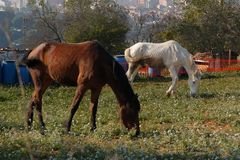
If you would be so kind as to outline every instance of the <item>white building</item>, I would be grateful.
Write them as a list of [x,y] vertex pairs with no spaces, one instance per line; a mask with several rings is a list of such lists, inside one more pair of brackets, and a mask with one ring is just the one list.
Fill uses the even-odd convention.
[[1,0],[0,1],[0,11],[3,11],[5,6],[5,2],[4,2]]
[[20,8],[26,7],[26,6],[28,2],[28,0],[10,0],[12,8],[13,6],[13,8],[22,9]]

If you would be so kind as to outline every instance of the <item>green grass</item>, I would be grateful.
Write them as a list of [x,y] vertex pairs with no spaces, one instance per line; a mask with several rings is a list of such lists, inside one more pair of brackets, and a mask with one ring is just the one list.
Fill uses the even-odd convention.
[[75,92],[75,87],[59,87],[53,86],[48,89],[43,98],[43,112],[47,130],[45,135],[40,135],[39,130],[37,116],[34,114],[34,123],[33,130],[27,133],[24,129],[24,119],[26,108],[29,98],[32,93],[33,87],[29,86],[25,88],[26,94],[24,97],[21,96],[19,87],[15,86],[11,87],[4,86],[0,86],[0,159],[28,159],[32,158],[39,159],[112,159],[116,160],[129,159],[231,159],[240,159],[240,72],[227,72],[223,73],[219,73],[204,75],[200,85],[199,95],[196,99],[188,97],[188,88],[186,79],[180,80],[176,97],[166,98],[165,93],[170,84],[169,78],[160,80],[156,79],[148,80],[144,79],[135,83],[133,87],[134,91],[138,93],[141,104],[140,120],[141,126],[141,134],[138,139],[133,137],[134,131],[129,132],[121,125],[118,113],[119,108],[117,102],[113,93],[109,87],[105,87],[100,96],[97,118],[97,129],[94,133],[90,132],[89,121],[90,117],[89,110],[89,91],[85,96],[74,118],[72,128],[72,133],[68,135],[64,133],[63,123],[68,117],[70,104]]

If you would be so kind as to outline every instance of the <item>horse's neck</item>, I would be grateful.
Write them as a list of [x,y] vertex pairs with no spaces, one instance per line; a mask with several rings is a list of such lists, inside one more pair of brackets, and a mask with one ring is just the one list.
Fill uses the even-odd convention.
[[128,80],[127,82],[116,80],[118,79],[113,78],[109,81],[108,85],[109,83],[109,85],[112,89],[120,105],[125,105],[131,98],[133,94],[133,91],[130,85],[124,83],[128,83]]
[[128,79],[125,74],[125,72],[121,66],[117,62],[112,60],[112,58],[111,57],[111,62],[106,65],[105,66],[106,77],[108,85],[111,87],[120,105],[124,105],[132,98],[134,94],[131,86],[128,81]]
[[189,77],[189,79],[194,79],[194,76],[196,72],[197,68],[198,67],[194,64],[188,64],[190,65],[185,64],[184,67]]

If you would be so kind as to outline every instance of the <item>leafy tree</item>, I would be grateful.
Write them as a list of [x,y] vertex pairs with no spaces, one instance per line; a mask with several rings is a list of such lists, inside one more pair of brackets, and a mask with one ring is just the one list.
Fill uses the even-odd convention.
[[0,12],[0,38],[1,36],[0,41],[0,47],[8,47],[12,45],[12,34],[10,30],[10,27],[12,22],[11,22],[15,15],[13,10],[11,8],[7,7],[6,7],[4,12]]
[[233,0],[229,1],[209,0],[190,0],[186,1],[186,5],[187,4],[184,8],[182,18],[178,22],[173,25],[170,25],[165,31],[161,33],[162,39],[167,39],[171,38],[179,41],[186,47],[191,51],[204,51],[223,52],[229,49],[236,50],[236,51],[240,50],[240,18],[240,4]]
[[68,19],[71,19],[71,24],[66,28],[64,36],[67,42],[80,42],[90,40],[97,40],[101,42],[109,51],[114,52],[118,50],[122,50],[125,46],[125,35],[128,30],[128,26],[126,20],[126,14],[124,9],[117,4],[112,0],[80,0],[82,1],[74,0],[68,0],[66,4],[66,12]]

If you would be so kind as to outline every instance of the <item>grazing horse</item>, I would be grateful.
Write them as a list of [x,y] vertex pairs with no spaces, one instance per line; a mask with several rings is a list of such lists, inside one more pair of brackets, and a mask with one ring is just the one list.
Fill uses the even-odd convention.
[[190,88],[190,95],[195,96],[197,92],[200,78],[200,74],[195,63],[192,58],[192,55],[176,41],[171,40],[163,43],[147,43],[141,42],[137,43],[129,48],[125,49],[125,57],[128,63],[129,67],[127,73],[128,80],[132,82],[137,73],[138,69],[142,66],[147,65],[151,67],[157,67],[161,68],[166,67],[169,71],[172,78],[172,84],[166,92],[167,95],[169,96],[176,91],[176,86],[178,79],[178,72],[180,67],[184,67],[189,77],[188,83]]
[[139,123],[139,119],[138,115],[140,110],[140,105],[137,94],[134,93],[122,67],[120,65],[97,41],[88,41],[82,43],[74,44],[52,43],[42,43],[30,52],[23,60],[23,61],[27,66],[32,78],[34,85],[34,91],[28,107],[27,120],[27,124],[29,129],[31,128],[33,120],[33,112],[34,106],[37,111],[40,124],[43,132],[45,126],[42,114],[42,97],[46,89],[53,81],[67,85],[77,85],[76,92],[71,105],[70,115],[67,124],[67,132],[70,132],[71,123],[74,116],[85,93],[88,89],[91,91],[90,105],[91,117],[91,130],[96,129],[96,115],[99,95],[104,85],[108,84],[115,94],[120,106],[120,115],[123,125],[129,130],[135,127],[137,136],[140,132]]

